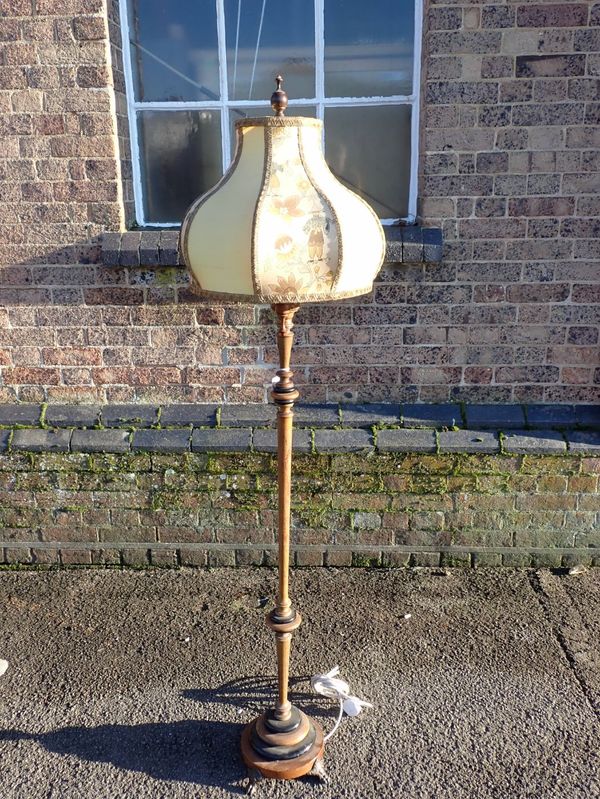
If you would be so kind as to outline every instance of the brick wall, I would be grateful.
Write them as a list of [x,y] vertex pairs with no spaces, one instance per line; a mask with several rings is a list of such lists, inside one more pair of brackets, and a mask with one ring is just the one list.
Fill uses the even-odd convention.
[[[595,402],[600,396],[598,345],[600,318],[597,260],[600,253],[599,157],[600,3],[426,2],[420,192],[422,222],[445,230],[445,258],[441,264],[386,265],[371,296],[337,304],[302,308],[297,322],[296,379],[305,400]],[[275,357],[270,313],[260,308],[214,307],[191,300],[182,268],[161,266],[151,252],[141,267],[105,267],[98,238],[105,229],[119,230],[132,217],[130,168],[116,0],[74,0],[0,0],[0,101],[2,138],[0,220],[3,265],[0,271],[0,401],[264,401]]]
[[[428,222],[442,225],[447,243],[445,269],[436,273],[441,282],[446,271],[448,286],[426,286],[423,295],[434,303],[425,336],[439,335],[449,357],[439,371],[452,381],[467,386],[450,392],[500,401],[512,398],[530,401],[587,401],[598,397],[598,324],[600,320],[597,259],[600,254],[599,171],[600,3],[522,2],[466,3],[431,0],[427,16],[421,213]],[[437,396],[437,389],[426,388],[421,395]]]
[[[294,454],[291,508],[292,545],[297,565],[438,565],[600,565],[598,486],[600,471],[600,407],[464,405],[344,405],[304,405],[295,409]],[[274,564],[276,556],[277,499],[276,431],[274,405],[13,405],[0,405],[0,563],[59,564],[249,565]]]
[[[573,456],[405,455],[381,454],[368,460],[362,455],[295,455],[292,512],[292,547],[297,565],[464,565],[553,566],[600,563],[600,541],[596,519],[599,459]],[[277,486],[274,456],[263,453],[122,454],[36,453],[0,454],[0,563],[167,565],[276,565]]]

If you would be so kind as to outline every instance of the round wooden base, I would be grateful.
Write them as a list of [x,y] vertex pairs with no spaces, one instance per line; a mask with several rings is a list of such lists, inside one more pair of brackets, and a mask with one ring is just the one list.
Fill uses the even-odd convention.
[[[242,735],[241,746],[243,760],[248,768],[257,770],[264,778],[279,779],[293,779],[303,776],[312,770],[315,762],[322,754],[324,746],[322,729],[319,724],[311,720],[302,711],[298,711],[301,717],[301,727],[306,731],[307,748],[299,754],[294,755],[292,750],[301,748],[302,741],[298,741],[298,731],[272,736],[264,736],[268,738],[277,737],[277,746],[272,747],[280,752],[280,756],[271,758],[255,749],[253,745],[253,739],[263,741],[266,713],[244,728]],[[286,752],[286,737],[289,738],[289,752]],[[292,752],[292,756],[284,757],[288,754]],[[268,747],[268,740],[264,742]]]

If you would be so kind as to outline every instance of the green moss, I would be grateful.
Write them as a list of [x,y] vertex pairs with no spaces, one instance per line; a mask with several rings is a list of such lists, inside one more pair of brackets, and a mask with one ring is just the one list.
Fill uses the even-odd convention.
[[471,557],[470,553],[455,553],[443,552],[441,556],[441,566],[446,567],[467,567],[471,566]]
[[21,430],[38,429],[38,425],[25,424],[15,423],[11,423],[13,424],[0,425],[0,430]]
[[380,555],[375,555],[371,556],[361,553],[354,552],[352,555],[352,561],[351,563],[352,567],[363,568],[381,568],[383,564]]
[[498,433],[499,442],[500,448],[500,453],[503,454],[507,454],[505,448],[506,435],[504,431],[500,430]]
[[154,272],[155,278],[155,285],[160,286],[170,286],[175,284],[177,274],[179,270],[174,267],[162,267]]
[[448,493],[447,478],[439,476],[417,476],[413,478],[411,485],[411,493],[418,495],[436,495],[441,496]]

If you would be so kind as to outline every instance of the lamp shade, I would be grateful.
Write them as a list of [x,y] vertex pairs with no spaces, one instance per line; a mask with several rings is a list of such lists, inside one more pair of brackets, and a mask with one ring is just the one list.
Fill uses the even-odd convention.
[[235,301],[275,303],[297,303],[334,300],[368,293],[383,261],[385,250],[385,238],[378,217],[366,202],[339,182],[329,169],[324,159],[322,145],[322,121],[313,118],[280,116],[242,119],[236,122],[236,153],[230,168],[214,188],[196,200],[186,213],[181,229],[181,251],[190,273],[193,291]]

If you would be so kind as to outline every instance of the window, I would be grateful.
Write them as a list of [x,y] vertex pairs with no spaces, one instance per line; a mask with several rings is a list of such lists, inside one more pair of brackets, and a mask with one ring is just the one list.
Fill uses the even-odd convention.
[[230,162],[235,144],[234,121],[240,117],[272,114],[269,102],[276,74],[282,73],[290,100],[287,115],[313,115],[325,120],[325,156],[333,171],[347,185],[367,199],[384,221],[415,220],[416,204],[418,101],[422,0],[289,0],[277,4],[272,0],[130,0],[120,3],[126,80],[129,105],[136,215],[139,225],[177,226],[190,203],[218,180]]

